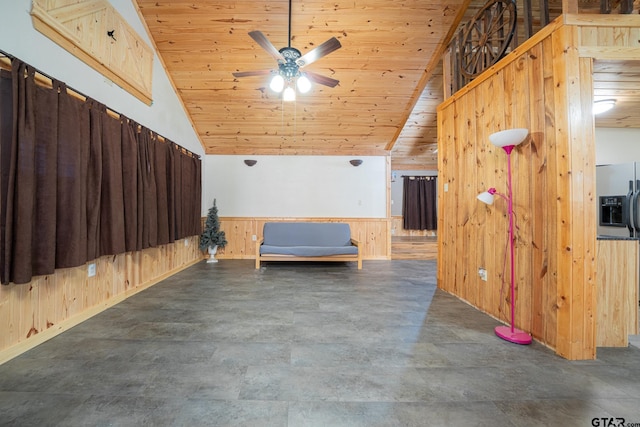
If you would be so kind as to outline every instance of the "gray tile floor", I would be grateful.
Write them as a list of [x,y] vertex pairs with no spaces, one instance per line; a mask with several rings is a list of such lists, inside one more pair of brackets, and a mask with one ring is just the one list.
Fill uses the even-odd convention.
[[622,417],[628,423],[640,423],[640,349],[633,347],[618,349],[598,349],[598,360],[574,362],[563,360],[542,345],[521,346],[501,341],[492,332],[498,322],[436,288],[434,261],[368,261],[360,272],[350,263],[268,263],[260,271],[253,269],[253,261],[223,260],[216,264],[199,263],[18,357],[0,366],[0,425],[33,426],[411,426],[594,426],[593,418]]

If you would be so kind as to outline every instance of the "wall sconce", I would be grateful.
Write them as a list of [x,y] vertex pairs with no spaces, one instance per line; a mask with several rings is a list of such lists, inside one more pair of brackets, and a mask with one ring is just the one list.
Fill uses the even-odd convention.
[[355,167],[360,166],[363,162],[363,160],[359,159],[353,159],[349,161],[350,164]]
[[244,162],[247,166],[251,167],[255,165],[257,162],[257,160],[247,159],[248,160],[244,160]]
[[489,138],[492,144],[503,149],[507,155],[508,195],[499,193],[495,188],[490,188],[477,196],[478,199],[489,205],[493,204],[494,196],[497,195],[505,200],[508,205],[509,229],[510,265],[510,326],[499,326],[495,328],[495,334],[502,339],[518,344],[530,344],[532,340],[531,335],[514,327],[515,313],[515,276],[514,253],[515,249],[514,244],[514,223],[513,200],[512,184],[511,161],[511,153],[514,147],[524,141],[528,134],[528,129],[510,129],[491,134]]

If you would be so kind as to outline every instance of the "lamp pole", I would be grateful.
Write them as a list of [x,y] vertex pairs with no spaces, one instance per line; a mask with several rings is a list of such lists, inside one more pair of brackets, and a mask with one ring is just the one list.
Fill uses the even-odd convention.
[[494,196],[497,195],[507,201],[508,207],[509,225],[508,234],[510,254],[510,325],[506,326],[502,325],[495,328],[495,332],[497,336],[507,341],[519,344],[530,344],[532,340],[531,334],[515,328],[515,302],[516,297],[515,282],[515,243],[512,181],[511,154],[516,145],[518,145],[524,141],[528,134],[528,130],[523,128],[516,128],[497,132],[488,136],[492,144],[503,149],[507,155],[508,190],[506,195],[500,193],[494,188],[490,188],[477,196],[478,199],[489,205],[493,204]]
[[505,340],[518,344],[530,344],[533,338],[526,332],[515,328],[515,262],[514,221],[513,202],[512,181],[511,158],[511,153],[515,145],[502,146],[507,155],[508,191],[507,204],[508,202],[509,230],[510,264],[510,327],[498,326],[494,329],[497,336]]

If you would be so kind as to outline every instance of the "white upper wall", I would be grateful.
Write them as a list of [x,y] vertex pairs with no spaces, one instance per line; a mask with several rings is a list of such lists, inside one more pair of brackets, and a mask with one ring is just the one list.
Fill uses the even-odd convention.
[[[0,49],[28,63],[44,73],[65,83],[70,87],[104,104],[111,109],[132,119],[144,126],[197,154],[204,155],[204,150],[165,73],[157,56],[154,57],[152,91],[153,104],[148,106],[113,83],[46,37],[34,29],[30,14],[31,0],[0,0],[1,4],[2,24],[0,28]],[[153,48],[131,0],[109,0],[119,13],[139,34]]]
[[635,161],[640,162],[640,129],[618,128],[595,128],[596,148],[596,165],[623,163]]
[[[294,217],[385,218],[387,214],[386,185],[387,173],[386,158],[381,156],[358,156],[364,162],[356,168],[348,162],[355,156],[250,156],[230,155],[226,156],[206,156],[204,165],[205,177],[203,184],[203,211],[208,210],[215,197],[220,216],[253,217]],[[245,159],[258,160],[252,168],[244,164]]]

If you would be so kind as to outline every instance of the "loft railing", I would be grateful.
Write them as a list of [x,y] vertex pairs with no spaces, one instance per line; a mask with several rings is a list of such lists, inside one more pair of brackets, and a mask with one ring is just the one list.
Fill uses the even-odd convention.
[[[467,9],[465,21],[460,27],[449,46],[444,58],[445,77],[445,98],[463,87],[515,48],[562,14],[562,2],[557,0],[540,0],[535,3],[531,0],[490,0],[485,3],[480,2],[474,3]],[[625,14],[634,13],[634,0],[578,0],[578,13]]]

